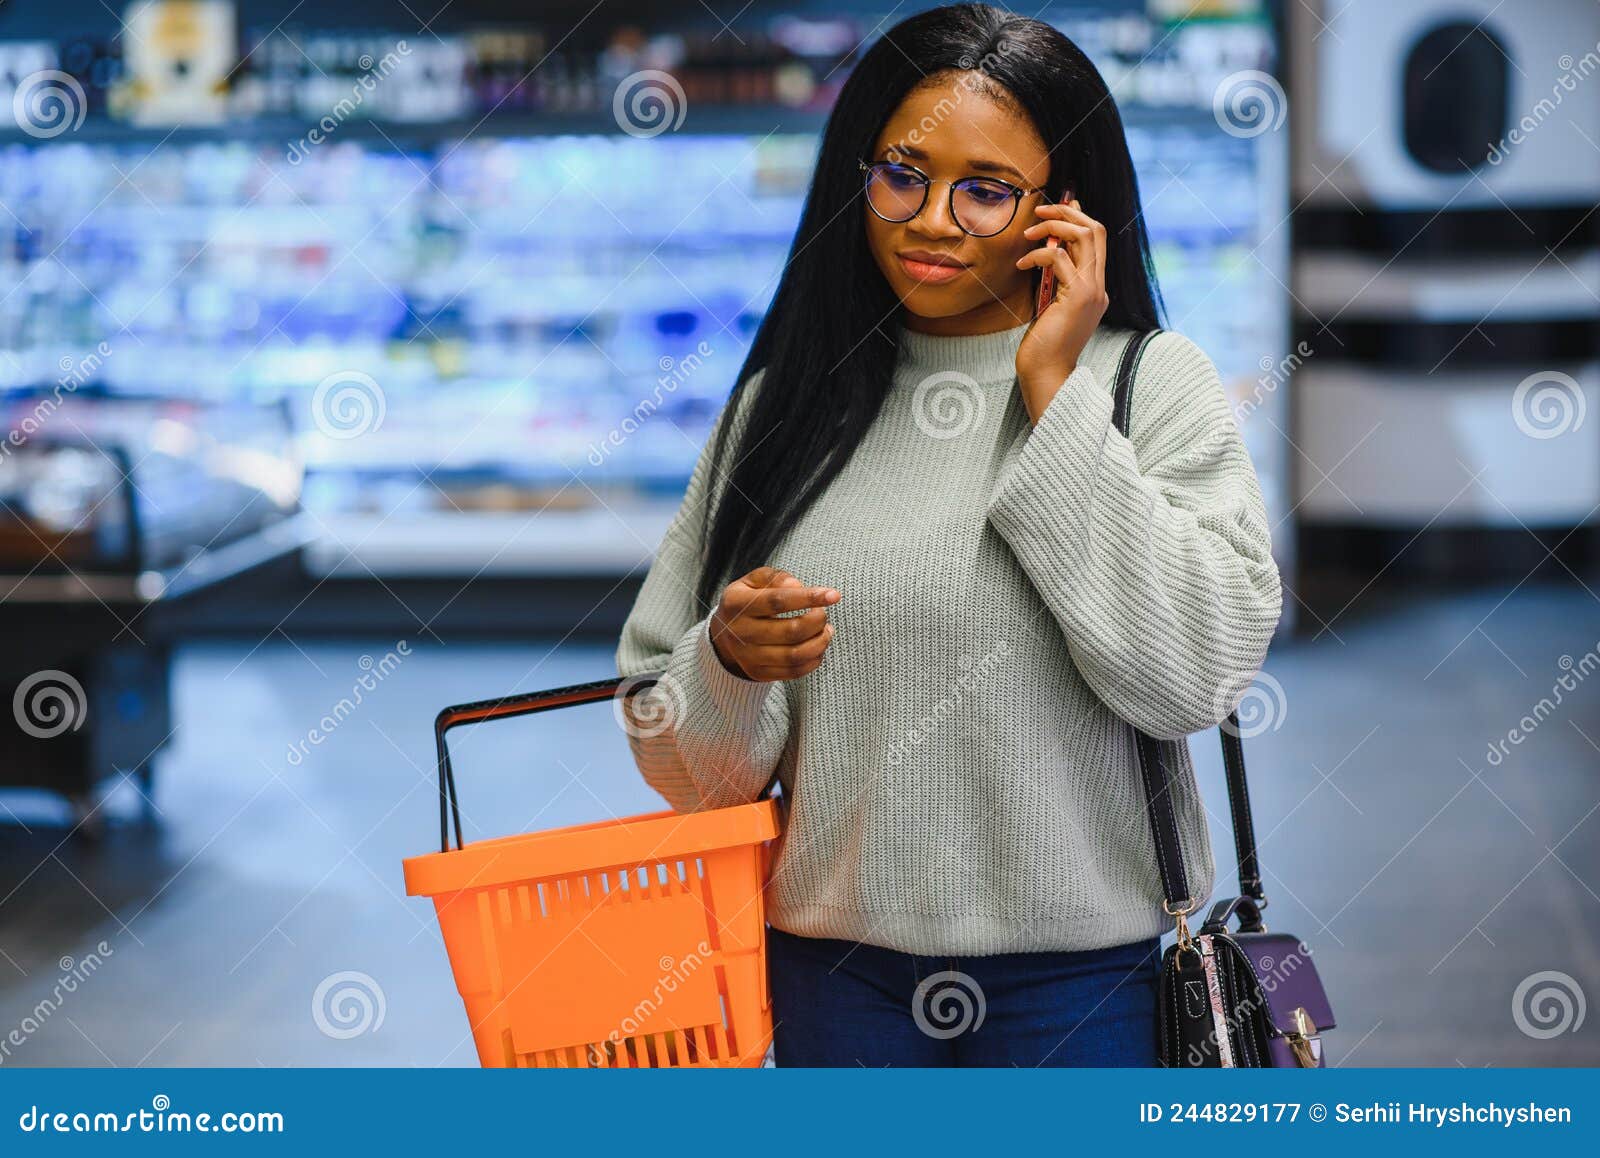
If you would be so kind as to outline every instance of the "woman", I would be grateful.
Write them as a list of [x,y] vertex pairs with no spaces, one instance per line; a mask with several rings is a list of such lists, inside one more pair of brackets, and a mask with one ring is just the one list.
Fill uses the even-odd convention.
[[[1157,951],[1166,918],[1129,722],[1167,741],[1221,722],[1259,669],[1282,606],[1259,485],[1211,362],[1187,337],[1164,331],[1150,340],[1135,378],[1130,439],[1112,427],[1112,375],[1126,341],[1160,324],[1134,173],[1116,107],[1088,58],[1051,26],[979,4],[925,11],[895,27],[861,58],[829,119],[796,241],[773,303],[624,628],[616,662],[624,675],[663,670],[655,693],[667,722],[629,732],[640,771],[679,812],[748,803],[779,782],[787,818],[766,898],[778,1065],[1154,1065]],[[1177,743],[1172,793],[1197,905],[1213,885],[1211,850],[1186,743]],[[1056,274],[1055,298],[1032,320],[1040,269]],[[1052,205],[1069,182],[1077,198]]]

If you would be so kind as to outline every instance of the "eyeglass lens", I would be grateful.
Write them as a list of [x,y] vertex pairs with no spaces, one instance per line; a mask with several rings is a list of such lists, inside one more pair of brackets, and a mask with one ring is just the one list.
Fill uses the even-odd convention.
[[[1003,183],[979,177],[967,177],[954,182],[951,192],[951,207],[958,225],[970,234],[988,236],[1004,231],[1014,216],[1018,199],[1011,187]],[[909,220],[922,208],[930,183],[921,173],[908,167],[885,163],[869,166],[867,177],[867,193],[873,210],[888,221],[901,222]]]

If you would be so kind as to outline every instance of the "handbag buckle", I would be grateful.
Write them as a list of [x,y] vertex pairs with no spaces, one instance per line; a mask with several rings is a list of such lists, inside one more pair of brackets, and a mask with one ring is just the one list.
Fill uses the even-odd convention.
[[1314,1068],[1318,1065],[1313,1043],[1318,1040],[1318,1030],[1303,1006],[1297,1006],[1291,1013],[1295,1028],[1284,1035],[1300,1068]]
[[1185,917],[1195,909],[1195,900],[1191,897],[1184,900],[1178,907],[1174,908],[1169,901],[1164,899],[1162,903],[1163,910],[1170,916],[1175,917],[1177,950],[1180,952],[1189,951],[1201,956],[1191,933]]

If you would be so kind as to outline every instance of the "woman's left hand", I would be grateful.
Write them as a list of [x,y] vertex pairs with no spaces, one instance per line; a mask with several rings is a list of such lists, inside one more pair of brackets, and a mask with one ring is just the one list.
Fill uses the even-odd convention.
[[1053,267],[1057,279],[1054,300],[1036,319],[1019,346],[1015,361],[1018,380],[1031,421],[1035,422],[1076,366],[1080,355],[1109,305],[1105,284],[1106,227],[1083,212],[1076,198],[1065,204],[1043,203],[1034,210],[1040,220],[1023,231],[1024,236],[1043,243],[1050,235],[1061,239],[1056,249],[1043,245],[1018,259],[1018,269]]

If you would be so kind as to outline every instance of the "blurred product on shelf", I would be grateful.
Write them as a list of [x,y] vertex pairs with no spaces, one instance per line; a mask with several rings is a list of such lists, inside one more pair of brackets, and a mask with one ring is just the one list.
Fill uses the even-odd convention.
[[237,59],[234,6],[224,0],[137,0],[128,7],[123,38],[125,59],[124,96],[129,117],[139,125],[219,124],[227,117],[229,77]]

